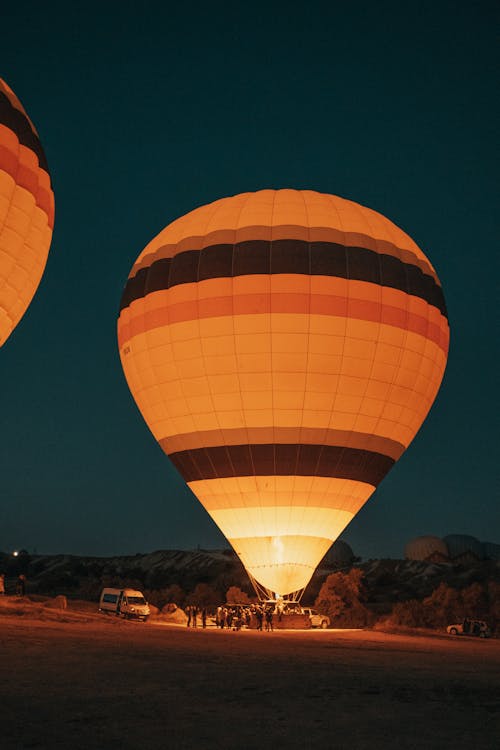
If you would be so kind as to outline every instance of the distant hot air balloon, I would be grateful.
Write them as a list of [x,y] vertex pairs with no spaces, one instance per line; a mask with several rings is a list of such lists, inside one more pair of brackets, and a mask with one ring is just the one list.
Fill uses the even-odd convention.
[[45,157],[36,131],[18,99],[6,83],[0,78],[0,347],[4,343],[27,309],[36,291],[44,270],[51,241],[54,218],[54,198]]
[[444,559],[448,558],[448,549],[446,543],[440,538],[433,535],[423,535],[410,540],[405,547],[405,558],[409,560],[422,561],[429,559],[432,555],[437,555]]
[[310,191],[266,190],[223,199],[197,209],[170,224],[144,249],[132,269],[122,299],[118,327],[120,356],[129,387],[153,435],[236,550],[258,590],[296,599],[309,581],[318,563],[416,435],[438,392],[447,359],[449,331],[443,295],[437,275],[424,254],[406,234],[379,213],[342,198]]

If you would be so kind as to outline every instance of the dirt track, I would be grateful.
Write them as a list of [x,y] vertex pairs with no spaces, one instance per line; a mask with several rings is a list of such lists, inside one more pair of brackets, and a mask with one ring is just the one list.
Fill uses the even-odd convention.
[[443,749],[494,750],[500,746],[500,642],[426,637],[388,636],[380,633],[330,631],[298,633],[219,632],[93,619],[86,623],[50,623],[5,616],[0,619],[0,725],[2,750],[33,748],[75,750],[137,750],[215,748],[219,750],[285,748],[334,750]]

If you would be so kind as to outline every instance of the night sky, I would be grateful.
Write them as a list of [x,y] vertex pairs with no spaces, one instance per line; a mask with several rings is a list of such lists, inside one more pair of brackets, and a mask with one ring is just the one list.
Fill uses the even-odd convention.
[[156,2],[23,3],[3,9],[0,75],[15,90],[39,132],[51,170],[56,202],[55,232],[44,277],[27,313],[0,353],[1,420],[0,551],[25,548],[31,552],[115,555],[174,548],[220,548],[228,544],[161,450],[141,418],[122,374],[116,339],[116,320],[121,293],[133,262],[150,239],[172,220],[202,204],[244,191],[288,187],[338,194],[380,211],[407,232],[427,254],[442,281],[450,319],[451,349],[446,374],[434,407],[413,443],[342,536],[360,557],[402,557],[405,541],[422,534],[466,533],[500,543],[498,455],[498,370],[494,347],[498,340],[498,140],[499,124],[498,5],[493,2],[290,2],[173,4]]

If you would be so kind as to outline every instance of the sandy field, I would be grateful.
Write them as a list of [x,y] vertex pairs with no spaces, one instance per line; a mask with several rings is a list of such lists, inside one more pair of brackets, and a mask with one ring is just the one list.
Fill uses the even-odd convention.
[[391,635],[369,631],[343,631],[275,632],[196,630],[162,624],[125,622],[96,614],[73,614],[69,612],[28,616],[7,613],[0,617],[0,747],[4,750],[31,748],[63,750],[137,750],[213,748],[221,750],[283,748],[338,750],[438,749],[497,750],[500,746],[500,641],[427,636]]

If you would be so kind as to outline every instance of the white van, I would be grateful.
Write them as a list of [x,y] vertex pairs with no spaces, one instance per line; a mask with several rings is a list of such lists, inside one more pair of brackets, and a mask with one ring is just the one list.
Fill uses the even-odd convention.
[[111,614],[129,619],[138,619],[146,621],[150,614],[150,608],[143,595],[142,592],[131,589],[108,588],[104,588],[101,593],[99,605],[99,612]]

